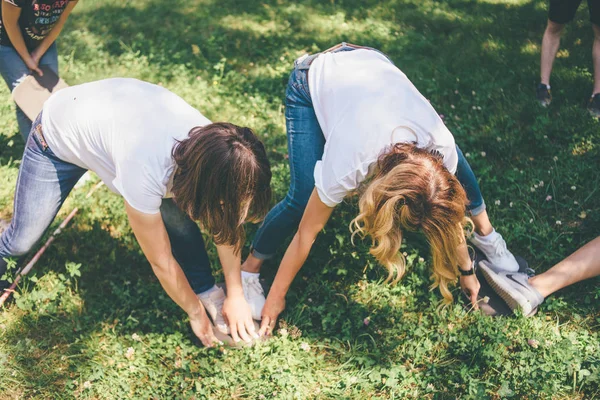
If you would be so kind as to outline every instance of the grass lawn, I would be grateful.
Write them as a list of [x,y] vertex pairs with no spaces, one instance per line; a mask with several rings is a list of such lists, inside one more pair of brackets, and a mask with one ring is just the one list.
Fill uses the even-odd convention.
[[[402,250],[408,255],[409,272],[394,288],[381,282],[386,274],[368,253],[368,242],[351,245],[348,224],[357,211],[352,201],[337,209],[291,288],[275,339],[254,348],[218,350],[198,348],[191,339],[185,314],[165,295],[134,239],[126,219],[122,200],[104,188],[86,201],[84,187],[71,195],[58,219],[64,218],[74,205],[82,208],[76,219],[48,251],[12,303],[0,311],[0,399],[71,399],[274,398],[431,399],[464,398],[590,399],[600,397],[600,282],[597,278],[562,291],[547,300],[536,316],[490,319],[465,310],[461,299],[444,309],[439,291],[430,291],[428,247],[420,235],[409,235]],[[538,79],[540,42],[547,16],[547,2],[520,0],[262,0],[82,0],[61,35],[59,47],[61,74],[70,85],[120,75],[161,84],[177,93],[214,121],[223,120],[252,127],[265,142],[274,170],[274,201],[284,197],[289,179],[283,109],[284,86],[295,58],[345,41],[376,47],[387,53],[441,113],[479,178],[491,218],[514,252],[525,257],[536,271],[542,272],[600,233],[600,123],[590,117],[584,107],[592,89],[592,31],[584,5],[565,32],[553,76],[554,103],[547,110],[536,106],[533,90]],[[23,148],[7,87],[0,84],[0,218],[10,218],[15,181]],[[223,279],[214,248],[209,245],[215,274]],[[272,280],[278,264],[273,262],[264,268],[266,279]]]

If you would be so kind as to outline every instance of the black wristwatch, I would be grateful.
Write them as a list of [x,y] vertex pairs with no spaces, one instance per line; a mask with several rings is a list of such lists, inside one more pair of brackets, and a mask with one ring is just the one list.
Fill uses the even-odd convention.
[[466,270],[466,271],[459,268],[460,274],[463,276],[468,276],[473,275],[475,274],[474,263],[474,259],[471,264],[471,268],[468,270]]

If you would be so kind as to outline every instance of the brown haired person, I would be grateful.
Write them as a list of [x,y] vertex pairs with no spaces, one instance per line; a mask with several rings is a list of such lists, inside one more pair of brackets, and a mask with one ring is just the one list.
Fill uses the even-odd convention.
[[[88,170],[95,172],[109,188],[123,197],[130,224],[139,244],[165,291],[189,316],[193,332],[208,347],[216,340],[206,311],[221,331],[228,332],[221,310],[228,320],[234,340],[249,340],[256,335],[249,307],[244,299],[240,270],[240,248],[244,241],[243,222],[261,219],[269,207],[271,171],[264,147],[251,130],[226,123],[213,123],[175,94],[161,87],[133,79],[115,78],[74,86],[55,93],[45,104],[42,112],[33,124],[20,168],[15,195],[13,219],[0,238],[0,277],[5,273],[7,258],[26,254],[43,235],[78,179]],[[193,220],[198,220],[215,241],[228,289],[227,299],[221,288],[216,287],[200,230]]]
[[532,277],[522,273],[498,272],[488,263],[484,261],[479,263],[485,278],[492,287],[504,300],[512,310],[520,309],[525,316],[530,316],[536,313],[538,307],[547,296],[563,288],[586,279],[600,276],[600,236],[579,249],[568,257],[543,273]]
[[[552,98],[550,88],[550,78],[554,61],[556,57],[560,44],[560,38],[566,23],[570,22],[575,16],[577,9],[583,0],[549,0],[549,12],[547,26],[542,39],[540,77],[541,80],[536,89],[536,96],[539,103],[546,108],[551,102]],[[593,43],[592,54],[594,69],[594,85],[591,96],[588,103],[588,110],[595,117],[600,117],[600,0],[587,0],[590,19],[595,38]]]
[[266,301],[258,284],[248,285],[247,297],[254,313],[263,307],[261,333],[271,329],[285,304],[285,296],[293,279],[305,261],[315,239],[328,220],[335,206],[355,191],[362,192],[359,202],[359,215],[352,223],[354,232],[371,236],[373,243],[371,253],[389,270],[391,279],[399,279],[404,274],[404,260],[399,251],[404,230],[422,230],[431,245],[434,285],[439,287],[446,302],[452,299],[449,287],[462,272],[461,285],[475,304],[480,284],[474,276],[463,229],[466,223],[465,212],[469,210],[475,229],[472,241],[499,270],[517,271],[519,267],[501,235],[495,231],[489,220],[476,178],[449,131],[433,108],[408,79],[385,55],[373,49],[343,44],[326,52],[297,60],[289,81],[286,94],[286,116],[291,183],[287,197],[270,211],[254,239],[252,253],[242,266],[243,281],[256,280],[263,261],[272,256],[288,235],[296,232],[282,260]]
[[[22,79],[33,71],[43,76],[40,66],[46,66],[58,75],[58,56],[55,42],[59,35],[69,15],[77,3],[77,0],[1,0],[0,15],[0,73],[11,91],[17,86]],[[31,127],[31,121],[17,105],[17,120],[22,137],[26,140]]]

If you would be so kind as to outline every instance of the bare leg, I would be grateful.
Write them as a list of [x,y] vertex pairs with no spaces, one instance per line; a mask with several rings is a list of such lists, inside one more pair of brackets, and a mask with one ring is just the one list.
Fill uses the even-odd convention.
[[600,26],[593,24],[592,25],[595,37],[593,44],[592,55],[594,66],[594,87],[592,95],[600,93]]
[[550,84],[550,78],[554,61],[560,45],[560,39],[564,24],[559,24],[548,20],[548,24],[543,36],[541,54],[541,64],[540,73],[541,83],[548,85]]
[[471,220],[473,221],[475,227],[475,231],[478,235],[482,236],[486,236],[490,234],[494,229],[490,221],[486,210],[475,216],[471,216]]
[[252,273],[256,273],[260,272],[261,267],[264,261],[264,260],[259,259],[254,256],[251,253],[244,262],[241,267],[242,271],[244,271]]
[[600,275],[600,236],[584,246],[568,257],[554,266],[549,270],[539,275],[533,277],[529,279],[529,283],[545,297],[565,287],[580,281]]

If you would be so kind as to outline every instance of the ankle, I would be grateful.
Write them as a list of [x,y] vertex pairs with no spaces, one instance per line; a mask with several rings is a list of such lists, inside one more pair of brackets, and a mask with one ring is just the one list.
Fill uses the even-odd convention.
[[249,255],[247,259],[244,262],[241,267],[241,270],[248,273],[260,273],[261,268],[263,261],[251,255]]

